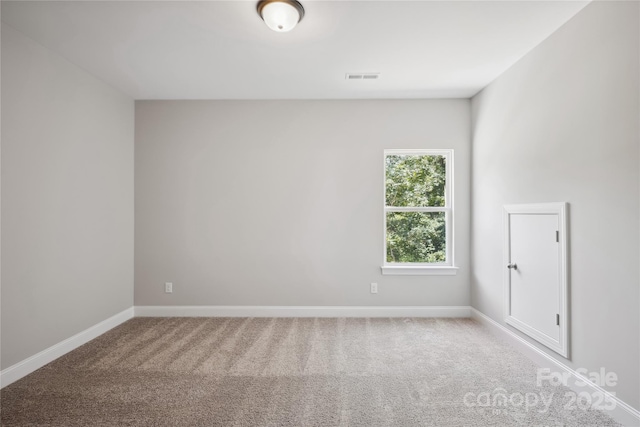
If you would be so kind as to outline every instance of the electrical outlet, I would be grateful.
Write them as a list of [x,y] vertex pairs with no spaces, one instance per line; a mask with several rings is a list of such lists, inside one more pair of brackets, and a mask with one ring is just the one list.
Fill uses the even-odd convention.
[[378,292],[378,284],[376,283],[371,283],[370,288],[370,292],[373,294],[377,294]]
[[173,291],[172,286],[173,288],[173,284],[170,282],[166,282],[165,285],[165,293],[172,293]]

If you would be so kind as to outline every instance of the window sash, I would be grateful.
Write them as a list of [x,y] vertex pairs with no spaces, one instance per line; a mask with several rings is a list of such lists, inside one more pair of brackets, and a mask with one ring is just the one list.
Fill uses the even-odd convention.
[[[436,267],[453,266],[453,249],[452,245],[453,240],[452,231],[452,210],[449,208],[408,208],[400,210],[391,209],[387,210],[385,207],[384,218],[384,241],[383,266],[420,266],[427,267],[431,266]],[[445,262],[419,263],[414,263],[392,262],[387,261],[387,212],[445,212]]]
[[384,209],[385,212],[450,212],[452,208],[448,207],[392,207],[386,206]]

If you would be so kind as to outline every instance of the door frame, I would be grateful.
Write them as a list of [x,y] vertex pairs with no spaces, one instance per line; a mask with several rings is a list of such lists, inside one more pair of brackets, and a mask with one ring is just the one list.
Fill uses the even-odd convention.
[[[503,248],[504,305],[505,323],[517,329],[568,359],[569,355],[569,335],[570,331],[569,318],[569,276],[568,253],[568,203],[564,202],[556,203],[518,204],[504,205],[504,244]],[[505,267],[511,263],[510,256],[511,251],[510,242],[510,216],[519,214],[534,215],[558,215],[558,230],[559,244],[558,251],[559,281],[560,285],[558,306],[560,324],[559,337],[557,341],[545,334],[511,316],[511,270]]]

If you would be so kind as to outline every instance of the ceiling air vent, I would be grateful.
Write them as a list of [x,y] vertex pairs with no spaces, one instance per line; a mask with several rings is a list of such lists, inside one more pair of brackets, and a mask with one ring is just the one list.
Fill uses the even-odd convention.
[[348,73],[345,75],[345,79],[350,80],[375,80],[379,78],[380,73]]

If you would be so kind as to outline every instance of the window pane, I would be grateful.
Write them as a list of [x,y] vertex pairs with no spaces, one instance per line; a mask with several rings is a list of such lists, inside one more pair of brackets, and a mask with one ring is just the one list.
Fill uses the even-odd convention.
[[386,155],[386,206],[401,207],[445,207],[446,157],[439,155]]
[[445,212],[386,212],[387,225],[386,244],[386,257],[388,263],[434,263],[446,261]]

